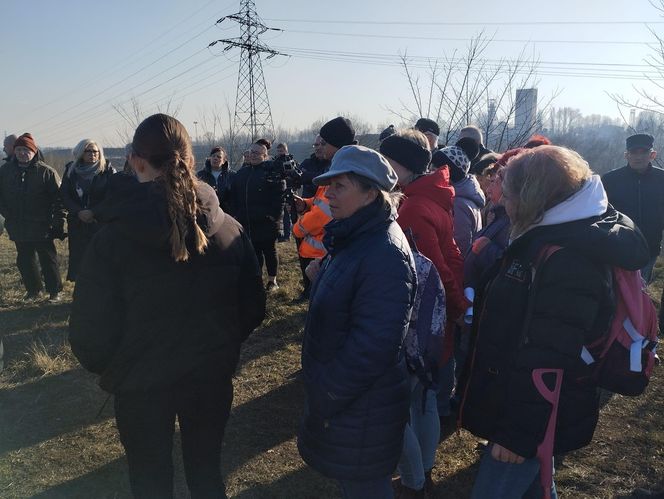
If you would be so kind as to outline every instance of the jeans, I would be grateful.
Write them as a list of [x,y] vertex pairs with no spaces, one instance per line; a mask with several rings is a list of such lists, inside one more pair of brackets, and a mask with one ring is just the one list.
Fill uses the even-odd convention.
[[394,495],[391,483],[391,476],[388,476],[376,479],[372,479],[359,481],[349,480],[340,480],[339,482],[342,492],[343,499],[393,499]]
[[652,277],[653,270],[657,259],[657,256],[653,257],[652,257],[648,264],[641,269],[641,273],[642,277],[646,283],[646,284],[650,284]]
[[269,240],[256,241],[252,240],[252,244],[258,261],[259,267],[262,274],[263,263],[265,262],[267,269],[268,276],[275,277],[277,276],[278,265],[278,261],[276,245],[276,239]]
[[[471,499],[538,499],[544,497],[543,491],[540,482],[540,464],[537,458],[526,459],[522,464],[503,463],[493,458],[489,447],[482,458],[472,491]],[[555,483],[551,485],[551,499],[558,499]]]
[[[402,484],[410,489],[421,490],[425,483],[425,473],[433,468],[436,450],[439,442],[440,432],[440,425],[437,408],[436,393],[432,390],[426,390],[426,396],[423,385],[417,376],[410,374],[411,394],[410,420],[405,429],[403,450],[398,467]],[[427,401],[423,409],[423,400]]]
[[454,356],[451,356],[447,363],[442,366],[439,371],[439,388],[437,396],[437,403],[439,416],[444,417],[449,416],[451,412],[450,399],[453,393],[455,385],[455,363]]
[[[16,263],[27,292],[31,294],[36,294],[42,290],[42,280],[39,267],[41,267],[41,273],[44,279],[46,289],[50,294],[57,293],[62,290],[62,279],[59,271],[56,248],[52,240],[36,242],[16,242],[17,258]],[[39,265],[37,264],[37,257],[39,258]]]
[[117,393],[115,399],[115,413],[120,439],[127,455],[130,483],[133,496],[137,498],[152,498],[173,497],[173,470],[172,453],[175,418],[179,419],[185,475],[192,499],[206,498],[226,498],[225,489],[221,473],[221,450],[223,437],[233,398],[233,389],[230,375],[226,379],[204,380],[188,380],[170,388],[137,392]]

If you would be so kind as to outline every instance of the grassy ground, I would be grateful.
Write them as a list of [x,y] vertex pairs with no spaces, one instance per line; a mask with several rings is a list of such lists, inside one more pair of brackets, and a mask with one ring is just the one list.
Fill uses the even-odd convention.
[[[64,303],[51,305],[44,302],[26,305],[20,300],[24,293],[13,263],[15,257],[13,247],[3,235],[0,239],[0,331],[5,343],[5,369],[0,375],[0,497],[129,498],[125,461],[112,414],[112,403],[96,385],[96,379],[78,367],[65,342],[71,287],[66,285]],[[235,398],[224,445],[223,468],[231,498],[338,498],[336,485],[306,467],[297,454],[295,436],[301,412],[303,392],[297,376],[305,306],[291,302],[300,290],[294,245],[281,243],[280,291],[270,296],[268,318],[244,345],[240,367],[235,378]],[[555,475],[562,497],[580,498],[639,497],[634,491],[640,487],[664,489],[664,391],[661,369],[656,373],[647,394],[639,398],[615,397],[604,410],[592,445],[568,456]],[[439,447],[435,472],[437,497],[459,498],[468,496],[477,463],[476,440],[466,432],[449,435]],[[179,450],[175,451],[177,497],[187,497]],[[658,265],[655,293],[659,293],[664,270]]]

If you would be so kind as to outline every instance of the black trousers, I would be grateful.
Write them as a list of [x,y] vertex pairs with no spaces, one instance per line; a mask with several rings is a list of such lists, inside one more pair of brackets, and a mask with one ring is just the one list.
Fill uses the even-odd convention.
[[116,394],[115,400],[115,414],[120,437],[128,459],[131,490],[135,498],[173,498],[173,473],[172,450],[176,415],[180,426],[185,476],[192,499],[207,498],[227,498],[220,468],[222,439],[232,404],[233,392],[231,376],[213,383],[197,381],[184,382],[168,390]]
[[262,271],[264,261],[267,268],[267,272],[269,276],[276,276],[278,268],[278,261],[276,243],[276,238],[274,239],[256,241],[252,240],[252,244],[254,248],[258,261],[259,267]]
[[303,294],[308,297],[310,293],[311,287],[311,282],[307,275],[305,271],[310,262],[314,260],[313,258],[306,258],[299,256],[299,261],[302,274],[303,282]]
[[[62,279],[59,272],[56,248],[52,240],[35,242],[15,242],[17,253],[16,263],[20,273],[27,292],[33,294],[40,292],[43,288],[42,283],[42,277],[40,274],[40,266],[47,292],[52,293],[56,293],[62,290]],[[39,265],[37,262],[37,257],[39,260]]]
[[313,258],[309,258],[303,257],[299,255],[299,247],[303,239],[296,238],[296,246],[298,250],[298,257],[302,275],[303,293],[307,298],[310,294],[311,286],[311,282],[307,275],[305,271],[310,262],[314,260]]

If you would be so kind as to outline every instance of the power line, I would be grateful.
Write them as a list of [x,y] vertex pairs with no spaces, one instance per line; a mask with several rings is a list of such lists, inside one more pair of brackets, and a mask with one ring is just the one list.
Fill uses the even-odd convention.
[[[64,98],[76,93],[80,93],[86,89],[90,84],[100,80],[106,75],[111,74],[115,74],[121,70],[131,65],[138,60],[137,55],[143,52],[149,47],[164,37],[170,34],[171,40],[175,40],[184,36],[199,28],[201,25],[210,22],[206,19],[203,23],[199,23],[189,30],[174,37],[172,31],[194,17],[217,0],[210,0],[200,8],[168,29],[163,32],[149,42],[143,45],[136,51],[132,53],[130,59],[119,66],[110,66],[105,70],[97,74],[74,88],[46,103],[40,105],[30,110],[29,113],[34,113],[61,101]],[[193,40],[189,39],[185,44]]]
[[[477,67],[471,70],[477,72],[494,72],[503,69],[510,72],[510,64],[521,64],[524,68],[513,70],[518,74],[527,74],[532,72],[544,76],[561,76],[623,80],[634,80],[663,79],[660,77],[648,77],[648,73],[630,74],[622,74],[615,71],[609,74],[607,70],[594,69],[594,71],[583,68],[573,68],[541,66],[535,61],[513,61],[509,62],[485,64],[487,62],[477,59]],[[386,58],[376,59],[359,54],[345,53],[337,53],[330,51],[320,51],[309,49],[286,48],[296,57],[314,60],[357,63],[365,65],[386,66],[402,66],[402,61],[394,56],[390,59]],[[432,66],[419,63],[409,64],[409,67],[421,69],[430,69]]]
[[424,26],[428,25],[433,26],[516,26],[539,25],[634,25],[664,24],[664,21],[649,20],[639,21],[531,21],[482,21],[464,22],[442,21],[382,21],[360,20],[332,20],[310,19],[295,19],[269,18],[268,21],[277,22],[309,23],[318,24],[340,24],[347,25],[351,24],[368,25],[419,25]]
[[[379,34],[327,32],[302,30],[287,30],[286,33],[294,33],[315,35],[334,36],[370,38],[404,39],[434,41],[461,41],[466,42],[476,40],[473,38],[449,37],[433,37],[402,35],[383,35]],[[524,39],[501,39],[491,38],[487,41],[493,42],[506,43],[539,43],[562,44],[600,44],[623,45],[648,45],[652,42],[630,41],[602,40],[538,40],[532,39],[528,40]]]
[[[598,71],[605,69],[600,68],[605,66],[611,68],[615,67],[617,71],[633,72],[643,74],[647,68],[653,69],[651,64],[617,63],[605,63],[585,61],[549,61],[537,59],[521,59],[503,58],[499,59],[487,58],[476,59],[481,62],[500,63],[522,63],[544,65],[596,66]],[[291,47],[279,47],[282,51],[300,51],[316,53],[354,57],[364,57],[371,59],[390,61],[398,60],[401,65],[401,56],[393,54],[364,52],[335,51],[331,51],[319,49],[306,49]],[[445,57],[417,56],[405,54],[404,57],[409,61],[417,60],[425,62],[442,64],[457,63],[463,63],[465,59],[457,57]],[[631,70],[622,68],[644,68]],[[657,70],[653,70],[652,74],[659,74]]]

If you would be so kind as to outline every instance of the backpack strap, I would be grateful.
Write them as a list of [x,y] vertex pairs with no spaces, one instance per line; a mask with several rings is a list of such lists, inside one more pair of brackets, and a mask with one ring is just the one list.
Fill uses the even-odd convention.
[[[551,404],[551,411],[543,440],[538,446],[536,455],[540,464],[540,482],[543,489],[543,495],[545,499],[550,499],[551,495],[551,487],[553,482],[552,469],[552,464],[554,444],[558,409],[564,371],[561,369],[549,369],[541,368],[532,370],[532,379],[535,386],[539,393],[545,400]],[[543,376],[547,374],[551,374],[555,377],[553,389],[549,388],[544,381]]]

